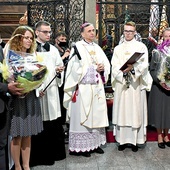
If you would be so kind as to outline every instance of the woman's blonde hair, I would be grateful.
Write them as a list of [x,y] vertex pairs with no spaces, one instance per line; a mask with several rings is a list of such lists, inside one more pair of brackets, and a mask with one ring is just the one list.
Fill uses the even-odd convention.
[[34,32],[32,28],[28,26],[20,26],[16,28],[12,35],[11,39],[9,41],[9,45],[11,50],[18,51],[22,51],[23,41],[23,37],[24,39],[23,35],[24,35],[26,31],[28,31],[32,34],[33,38],[31,46],[26,52],[28,53],[32,53],[35,52],[36,48],[36,41]]

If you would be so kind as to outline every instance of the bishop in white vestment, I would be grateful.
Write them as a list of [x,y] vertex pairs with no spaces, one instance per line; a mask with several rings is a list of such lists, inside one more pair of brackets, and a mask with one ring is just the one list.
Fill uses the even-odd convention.
[[[101,48],[97,44],[93,42],[95,35],[94,26],[89,23],[85,23],[85,25],[82,29],[82,35],[83,39],[75,44],[79,52],[80,56],[76,55],[73,55],[68,64],[66,74],[64,90],[64,105],[67,110],[68,118],[70,119],[69,146],[70,154],[78,155],[79,152],[82,155],[88,157],[90,156],[90,150],[99,153],[103,153],[102,149],[98,147],[102,144],[106,143],[105,129],[108,125],[107,107],[106,102],[104,87],[104,83],[106,83],[110,72],[110,64],[106,56]],[[74,50],[72,48],[70,57],[72,55]]]

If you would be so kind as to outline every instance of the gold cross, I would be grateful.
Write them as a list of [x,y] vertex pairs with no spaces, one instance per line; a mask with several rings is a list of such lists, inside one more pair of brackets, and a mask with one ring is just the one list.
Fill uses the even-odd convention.
[[126,55],[130,55],[130,52],[126,51],[125,54]]
[[96,55],[96,52],[94,51],[90,51],[89,54],[92,55]]

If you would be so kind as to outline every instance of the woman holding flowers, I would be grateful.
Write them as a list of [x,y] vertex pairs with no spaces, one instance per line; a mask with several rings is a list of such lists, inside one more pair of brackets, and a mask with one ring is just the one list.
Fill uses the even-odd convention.
[[[27,93],[24,98],[20,96],[14,95],[11,96],[10,108],[11,121],[10,130],[10,134],[12,138],[11,145],[11,154],[14,161],[15,166],[15,170],[22,170],[22,168],[25,170],[30,170],[29,163],[30,155],[31,135],[36,135],[42,131],[43,129],[41,114],[40,103],[39,98],[37,98],[35,94],[36,94],[34,89],[33,91]],[[35,56],[35,53],[36,45],[34,32],[30,27],[26,26],[19,26],[14,32],[11,38],[5,48],[4,52],[6,53],[5,56],[7,56],[9,50],[11,50],[19,52],[23,52]],[[20,154],[22,158],[22,165],[21,167],[20,160]]]
[[170,148],[170,140],[168,136],[168,132],[170,128],[170,69],[170,28],[166,28],[163,32],[163,39],[164,39],[163,43],[158,46],[157,49],[152,52],[152,58],[150,68],[150,72],[153,79],[152,87],[149,96],[148,110],[149,118],[149,124],[155,126],[157,130],[158,136],[158,147],[164,150],[166,146]]

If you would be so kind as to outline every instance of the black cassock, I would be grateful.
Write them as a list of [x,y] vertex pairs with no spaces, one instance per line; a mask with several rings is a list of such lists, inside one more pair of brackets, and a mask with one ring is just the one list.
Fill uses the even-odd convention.
[[[30,163],[30,167],[32,167],[38,165],[50,165],[54,164],[55,161],[62,160],[66,158],[65,146],[64,137],[64,130],[61,122],[59,118],[55,119],[57,120],[47,121],[43,121],[44,130],[39,134],[35,136],[32,136],[31,141],[31,148]],[[47,44],[45,48],[46,52],[50,50],[50,45]],[[42,46],[40,49],[40,44],[38,43],[37,42],[38,46],[37,51],[40,52],[41,52]]]

